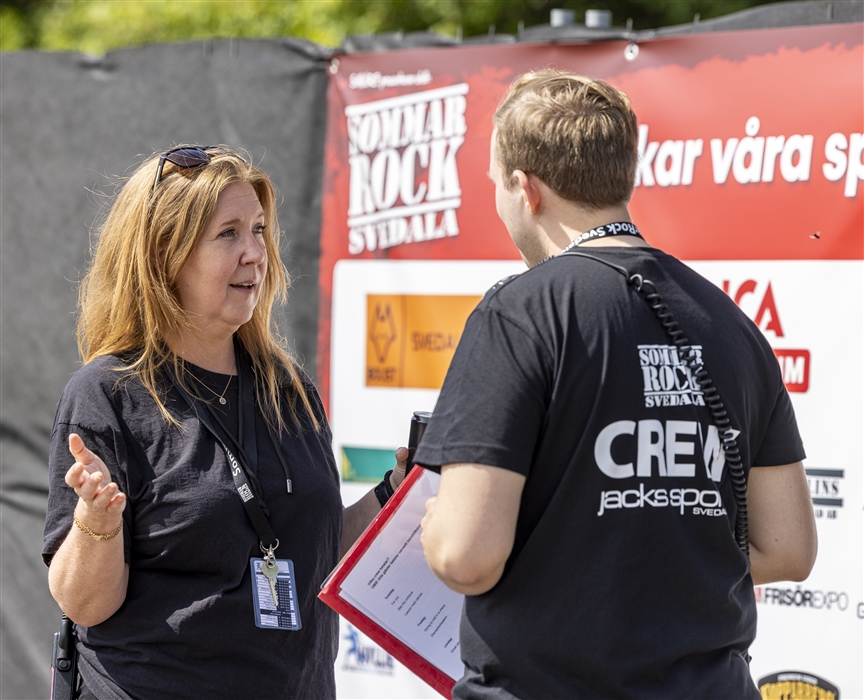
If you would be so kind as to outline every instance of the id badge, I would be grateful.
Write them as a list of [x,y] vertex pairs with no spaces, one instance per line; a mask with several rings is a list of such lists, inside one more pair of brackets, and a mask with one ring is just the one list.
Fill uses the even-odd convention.
[[[293,564],[292,560],[276,560],[278,571],[275,576],[265,574],[262,570],[263,558],[251,558],[250,562],[252,575],[252,587],[255,622],[257,627],[264,629],[296,631],[302,628],[298,606]],[[274,601],[274,588],[276,601]]]

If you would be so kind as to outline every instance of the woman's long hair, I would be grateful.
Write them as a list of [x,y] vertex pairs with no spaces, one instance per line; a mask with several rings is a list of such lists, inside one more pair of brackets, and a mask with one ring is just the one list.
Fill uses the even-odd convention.
[[268,263],[259,299],[251,319],[237,330],[239,338],[257,374],[258,399],[267,420],[281,431],[285,426],[281,410],[284,399],[299,426],[310,421],[300,419],[296,407],[299,399],[316,431],[321,427],[295,362],[289,353],[272,317],[273,304],[286,299],[290,279],[279,257],[279,230],[274,186],[266,173],[226,146],[206,148],[212,162],[193,168],[179,168],[166,160],[162,178],[154,190],[153,185],[159,159],[157,154],[147,160],[126,180],[98,231],[91,266],[79,289],[78,348],[85,364],[103,355],[125,355],[131,358],[127,370],[138,377],[169,423],[179,424],[165,406],[164,368],[169,363],[182,386],[192,393],[189,372],[181,358],[171,351],[166,339],[179,337],[195,328],[192,320],[179,303],[175,290],[176,279],[213,214],[219,194],[231,183],[249,183],[257,195],[265,215],[264,240]]

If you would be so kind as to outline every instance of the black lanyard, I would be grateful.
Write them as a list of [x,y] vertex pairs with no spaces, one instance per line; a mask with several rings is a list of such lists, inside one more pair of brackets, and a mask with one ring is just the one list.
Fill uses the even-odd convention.
[[571,242],[558,253],[550,255],[539,262],[538,265],[546,262],[560,255],[571,253],[573,249],[590,240],[607,237],[611,237],[624,235],[637,237],[643,240],[645,240],[636,226],[630,222],[614,222],[607,224],[601,225],[583,233]]
[[630,222],[614,222],[599,226],[583,233],[575,239],[566,247],[561,252],[565,252],[586,242],[597,238],[610,237],[625,235],[634,236],[644,240],[644,239],[636,226]]
[[[215,414],[186,392],[177,380],[172,370],[170,374],[172,381],[203,426],[212,434],[225,452],[235,487],[258,535],[262,549],[275,549],[278,543],[267,518],[265,505],[260,493],[256,493],[250,480],[257,482],[257,448],[255,434],[255,407],[254,376],[244,352],[235,338],[235,354],[238,368],[239,428],[239,443],[230,433]],[[287,488],[291,492],[291,480],[287,465],[268,425],[270,436],[286,474]],[[229,448],[229,443],[234,443],[236,454]],[[216,420],[219,430],[212,420]]]

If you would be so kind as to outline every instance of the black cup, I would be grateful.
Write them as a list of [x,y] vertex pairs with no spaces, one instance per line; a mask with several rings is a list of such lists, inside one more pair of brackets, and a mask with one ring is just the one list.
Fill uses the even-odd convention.
[[413,458],[427,426],[432,416],[432,412],[422,411],[415,411],[411,419],[408,444],[408,457],[406,474],[414,465]]

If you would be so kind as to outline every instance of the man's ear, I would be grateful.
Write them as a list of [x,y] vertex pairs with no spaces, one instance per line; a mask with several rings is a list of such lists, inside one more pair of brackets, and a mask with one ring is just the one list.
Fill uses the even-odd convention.
[[536,177],[530,175],[520,170],[514,170],[512,176],[517,182],[518,186],[522,192],[524,200],[532,215],[537,213],[539,209],[541,201],[541,194]]

